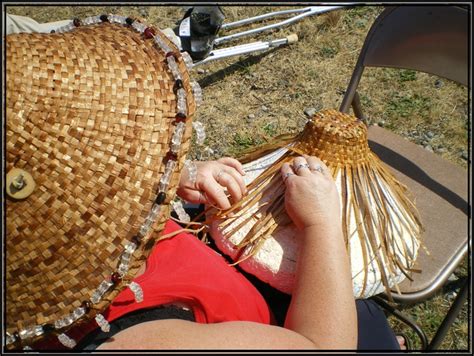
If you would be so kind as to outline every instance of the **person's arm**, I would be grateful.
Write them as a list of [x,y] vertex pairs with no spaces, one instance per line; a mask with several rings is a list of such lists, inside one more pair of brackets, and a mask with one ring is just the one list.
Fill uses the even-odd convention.
[[314,157],[299,157],[294,160],[293,166],[286,164],[282,167],[282,173],[286,183],[286,210],[301,233],[298,256],[295,288],[284,326],[305,336],[324,349],[355,349],[357,344],[357,317],[352,288],[351,272],[342,231],[340,212],[339,196],[334,182],[329,171],[322,161]]
[[357,343],[357,318],[351,282],[349,265],[343,237],[339,227],[328,227],[324,229],[317,226],[307,227],[302,233],[300,248],[297,263],[296,284],[285,322],[285,326],[311,339],[320,349],[356,349]]
[[[211,324],[201,324],[180,320],[160,320],[143,323],[126,329],[115,335],[112,341],[102,344],[98,349],[303,349],[356,349],[357,341],[357,328],[355,302],[353,297],[348,259],[341,230],[339,199],[334,182],[324,164],[316,158],[301,158],[295,160],[294,168],[284,164],[282,171],[286,186],[285,202],[288,213],[300,232],[300,252],[297,266],[295,287],[284,327],[275,326],[243,321],[236,321]],[[323,173],[304,168],[295,168],[307,159],[312,168],[323,167]],[[212,168],[209,172],[215,179],[219,166]]]

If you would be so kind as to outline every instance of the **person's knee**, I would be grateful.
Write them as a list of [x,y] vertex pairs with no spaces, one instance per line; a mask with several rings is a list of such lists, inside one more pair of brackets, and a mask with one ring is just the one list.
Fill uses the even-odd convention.
[[399,350],[400,348],[394,332],[391,328],[384,312],[373,300],[357,300],[356,304],[358,320],[358,328],[359,332],[358,339],[358,350]]

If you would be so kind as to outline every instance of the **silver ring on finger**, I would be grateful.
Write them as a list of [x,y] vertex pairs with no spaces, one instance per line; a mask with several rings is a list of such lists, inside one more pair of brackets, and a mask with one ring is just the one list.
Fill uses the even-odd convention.
[[220,183],[219,181],[222,174],[226,172],[222,170],[217,174],[216,179],[217,183],[221,184]]
[[316,171],[322,174],[323,174],[323,171],[324,173],[322,166],[320,165],[315,166],[317,167],[311,168],[309,169],[314,172]]
[[283,180],[284,183],[290,176],[295,175],[294,173],[290,172],[289,172],[285,174]]
[[307,168],[309,169],[309,165],[307,164],[300,164],[296,167],[295,172],[298,173],[299,169],[304,168],[302,167]]

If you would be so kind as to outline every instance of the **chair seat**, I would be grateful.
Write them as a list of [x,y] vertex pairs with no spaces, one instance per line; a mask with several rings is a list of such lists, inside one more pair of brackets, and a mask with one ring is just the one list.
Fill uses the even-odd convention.
[[415,266],[423,272],[413,274],[413,282],[407,279],[400,285],[401,293],[416,296],[414,300],[421,296],[428,297],[447,279],[467,251],[468,237],[468,174],[466,170],[450,162],[394,133],[377,126],[370,126],[369,131],[369,146],[393,171],[396,176],[412,193],[421,216],[424,231],[422,239],[429,255],[421,248]]

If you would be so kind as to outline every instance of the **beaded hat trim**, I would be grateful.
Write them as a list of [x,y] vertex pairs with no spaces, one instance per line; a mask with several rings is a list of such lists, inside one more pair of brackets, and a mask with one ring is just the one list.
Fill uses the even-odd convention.
[[[54,319],[44,323],[18,328],[8,325],[5,340],[5,346],[10,349],[18,349],[31,350],[30,345],[43,338],[52,335],[57,335],[58,340],[67,348],[74,348],[77,342],[68,335],[68,331],[81,322],[95,319],[99,327],[104,331],[109,330],[108,322],[101,313],[119,291],[128,288],[134,293],[136,302],[143,301],[143,292],[139,284],[132,281],[133,275],[144,262],[167,218],[169,210],[168,206],[174,195],[180,171],[185,164],[184,157],[189,146],[189,140],[191,133],[191,120],[196,106],[200,103],[202,95],[198,82],[190,82],[187,71],[192,68],[192,59],[186,52],[180,53],[176,46],[163,33],[132,18],[116,15],[98,15],[81,20],[76,19],[53,32],[60,33],[72,32],[79,27],[87,27],[108,26],[116,24],[132,29],[141,35],[142,40],[154,40],[154,47],[163,57],[174,81],[172,89],[176,98],[174,128],[166,145],[170,148],[163,159],[164,171],[159,178],[154,202],[136,233],[125,243],[115,266],[107,266],[114,271],[94,289],[87,300],[79,301],[79,306],[64,305],[61,309],[65,312]],[[18,154],[14,145],[6,145],[11,154]],[[204,135],[202,127],[198,125],[197,135],[201,137]],[[7,278],[7,292],[13,277]],[[13,219],[7,215],[7,223],[14,224]],[[114,239],[110,244],[115,244],[121,240]],[[180,205],[175,203],[176,208],[181,213]],[[131,89],[129,93],[137,93],[140,91]],[[169,95],[164,91],[155,95]],[[93,75],[100,75],[100,68]],[[36,320],[45,320],[45,317],[40,317]],[[101,36],[100,28],[96,36]],[[79,81],[81,73],[76,73]],[[155,176],[146,178],[155,180]],[[162,100],[173,100],[167,97]],[[48,67],[42,70],[52,70]],[[16,78],[6,78],[10,81]],[[188,160],[185,165],[190,165]],[[7,110],[7,121],[9,116]],[[148,88],[138,88],[144,90]]]

